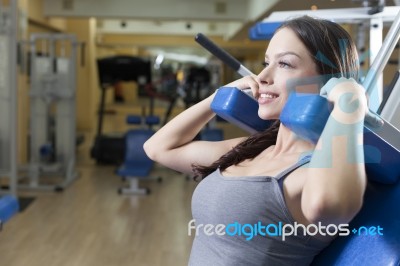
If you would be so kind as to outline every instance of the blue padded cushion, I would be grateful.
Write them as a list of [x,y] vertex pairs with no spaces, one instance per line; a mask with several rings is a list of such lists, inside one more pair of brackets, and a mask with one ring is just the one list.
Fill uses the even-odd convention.
[[[400,175],[400,151],[399,151],[375,133],[371,131],[366,127],[364,127],[364,147],[366,167],[368,178],[373,181],[379,182],[385,184],[393,184],[399,181]],[[396,131],[390,133],[396,136],[400,136],[400,132]]]
[[201,140],[212,141],[219,141],[223,140],[223,130],[214,128],[213,129],[207,128],[205,129],[203,129],[200,133],[200,138]]
[[383,230],[383,235],[378,235],[370,236],[363,234],[360,235],[351,233],[349,236],[339,236],[324,250],[315,258],[312,264],[314,266],[325,266],[329,265],[342,266],[370,266],[383,265],[387,266],[396,265],[400,265],[400,210],[399,206],[400,198],[400,182],[390,185],[383,184],[370,181],[368,184],[362,209],[350,224],[349,229],[358,228],[361,226],[380,226]]
[[[332,107],[326,99],[316,94],[292,93],[289,97],[287,103],[282,111],[280,119],[282,123],[301,136],[315,142],[323,129]],[[211,104],[211,109],[218,115],[229,122],[236,125],[250,133],[261,131],[269,127],[273,121],[262,120],[258,115],[258,104],[255,100],[236,88],[226,87],[221,87],[216,94]],[[395,148],[384,140],[376,133],[371,131],[366,127],[364,127],[364,145],[366,168],[369,180],[379,182],[385,184],[395,184],[400,177],[400,152]],[[395,136],[400,136],[400,132],[394,128],[389,133]]]
[[129,124],[133,124],[138,125],[136,124],[141,124],[141,118],[142,120],[141,116],[135,115],[128,115],[126,118],[126,123]]
[[149,125],[155,125],[160,123],[160,118],[158,116],[152,115],[148,115],[150,116],[146,116],[145,121],[146,124]]
[[280,119],[283,124],[297,134],[297,135],[314,143],[317,142],[324,128],[333,107],[332,104],[323,97],[317,94],[303,93],[291,93],[280,115]]
[[5,195],[7,196],[0,197],[0,221],[2,222],[6,222],[14,215],[19,211],[19,204],[18,199],[11,195]]
[[[282,111],[280,117],[282,123],[298,135],[315,143],[318,141],[320,135],[323,130],[332,109],[332,105],[323,97],[317,94],[297,93],[291,93],[288,98],[287,102]],[[368,176],[370,180],[386,184],[394,184],[400,177],[400,167],[398,166],[400,162],[400,151],[381,138],[378,134],[373,132],[364,126],[364,145],[366,168]],[[400,132],[395,129],[389,132],[394,136],[400,136]]]
[[128,177],[144,177],[148,176],[152,168],[154,163],[146,154],[143,148],[144,143],[154,134],[154,131],[149,129],[134,129],[127,132],[126,137],[126,149],[124,162],[122,166],[117,170],[117,175]]
[[249,38],[252,40],[270,40],[273,36],[278,27],[283,23],[280,22],[259,22],[249,29]]
[[258,116],[258,105],[257,101],[238,89],[233,87],[222,87],[218,89],[218,90],[210,106],[213,111],[219,116],[231,123],[237,126],[250,133],[255,133],[264,130],[269,127],[272,123],[271,121],[263,120]]

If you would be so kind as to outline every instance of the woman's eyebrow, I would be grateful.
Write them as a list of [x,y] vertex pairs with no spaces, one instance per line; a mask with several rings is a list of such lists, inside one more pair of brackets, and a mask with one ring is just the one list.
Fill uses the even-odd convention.
[[[298,54],[294,52],[290,51],[287,51],[279,53],[274,56],[275,58],[279,58],[284,56],[287,55],[293,55],[301,59],[301,56]],[[265,59],[267,59],[270,57],[267,55],[265,55]]]

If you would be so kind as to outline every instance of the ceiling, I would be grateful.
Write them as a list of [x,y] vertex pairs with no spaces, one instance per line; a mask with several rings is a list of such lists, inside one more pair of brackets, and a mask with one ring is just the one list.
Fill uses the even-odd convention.
[[[354,7],[360,7],[366,2],[377,2],[378,0],[365,1],[361,0],[111,0],[44,0],[44,12],[47,17],[91,17],[99,20],[100,30],[104,32],[121,33],[191,35],[200,30],[205,34],[222,36],[228,40],[237,38],[247,32],[249,27],[269,14],[274,11],[293,10],[308,10],[314,6],[319,9]],[[393,5],[393,0],[387,0],[386,5]]]
[[[364,1],[360,0],[111,0],[44,0],[44,12],[47,17],[78,18],[96,18],[97,24],[97,32],[101,34],[128,35],[186,36],[192,37],[201,32],[207,36],[218,37],[225,41],[238,43],[248,41],[248,31],[250,27],[267,16],[273,11],[296,10],[308,10],[312,8],[325,9],[355,7],[361,7],[366,2],[375,2],[379,0]],[[203,48],[193,47],[186,51],[195,54],[206,53]],[[169,47],[169,52],[183,52],[176,48]],[[393,1],[387,0],[385,5],[394,5]],[[156,50],[161,48],[155,46]]]
[[101,20],[101,28],[102,32],[133,33],[192,35],[194,30],[201,29],[205,34],[220,35],[227,39],[230,38],[240,31],[245,23],[259,19],[266,12],[276,4],[280,0],[160,0],[86,0],[44,0],[44,12],[46,16],[61,17],[94,17]]

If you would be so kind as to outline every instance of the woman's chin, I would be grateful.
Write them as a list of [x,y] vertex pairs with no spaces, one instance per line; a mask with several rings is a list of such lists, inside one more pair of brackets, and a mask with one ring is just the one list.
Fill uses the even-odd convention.
[[259,113],[258,116],[263,120],[274,120],[279,119],[275,116],[274,116],[262,114]]
[[262,120],[275,120],[279,119],[279,116],[275,115],[277,114],[272,114],[268,112],[269,113],[260,111],[259,110],[258,115]]

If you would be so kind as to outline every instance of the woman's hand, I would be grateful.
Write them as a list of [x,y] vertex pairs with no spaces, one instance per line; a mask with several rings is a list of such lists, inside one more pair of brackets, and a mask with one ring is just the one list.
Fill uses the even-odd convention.
[[332,112],[333,117],[339,122],[344,124],[355,123],[362,121],[369,111],[368,108],[367,100],[364,88],[360,85],[353,79],[341,78],[331,78],[321,89],[320,94],[325,97],[334,104],[334,108]]
[[378,115],[369,110],[368,106],[367,99],[364,88],[353,79],[341,78],[331,78],[321,89],[321,95],[325,97],[340,108],[337,108],[335,113],[337,117],[335,118],[345,117],[347,112],[349,114],[348,106],[355,105],[359,104],[357,110],[360,115],[359,119],[363,119],[362,114],[364,114],[365,123],[369,126],[373,128],[378,128],[382,126],[384,122]]
[[257,76],[251,76],[249,75],[234,81],[230,83],[225,85],[224,87],[235,87],[241,90],[249,89],[250,88],[254,96],[257,95],[259,88],[259,84],[257,80]]

